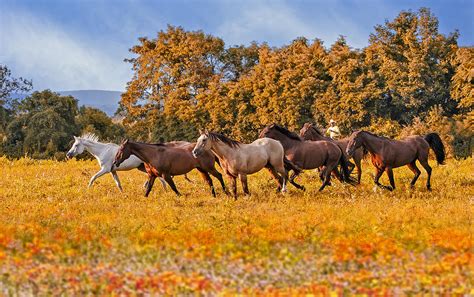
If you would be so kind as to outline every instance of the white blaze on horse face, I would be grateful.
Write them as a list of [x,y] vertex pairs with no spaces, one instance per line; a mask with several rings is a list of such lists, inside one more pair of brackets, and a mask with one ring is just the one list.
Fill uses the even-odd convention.
[[196,157],[200,154],[205,150],[209,150],[211,145],[209,139],[209,137],[205,134],[201,134],[197,141],[196,145],[192,152],[193,156]]

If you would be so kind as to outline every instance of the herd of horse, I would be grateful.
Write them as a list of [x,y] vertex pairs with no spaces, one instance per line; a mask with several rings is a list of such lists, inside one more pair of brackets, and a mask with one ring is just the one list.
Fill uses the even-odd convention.
[[[98,160],[101,168],[89,181],[89,188],[97,178],[107,173],[111,173],[118,188],[122,191],[120,180],[116,172],[137,169],[147,173],[148,179],[144,185],[147,198],[157,177],[165,189],[167,185],[178,195],[180,194],[173,180],[173,176],[184,175],[196,168],[210,188],[212,196],[216,195],[211,175],[218,179],[225,193],[237,199],[237,178],[239,178],[245,195],[250,195],[247,182],[247,176],[266,168],[278,184],[277,191],[285,192],[288,182],[300,190],[305,190],[304,186],[296,183],[295,179],[303,170],[318,169],[321,182],[320,191],[330,184],[332,175],[343,183],[353,184],[360,183],[362,171],[361,162],[365,155],[369,154],[375,169],[374,181],[376,185],[391,191],[396,189],[392,169],[407,165],[415,175],[410,185],[414,186],[421,172],[416,165],[417,160],[428,174],[426,188],[431,191],[431,168],[428,162],[430,148],[434,151],[438,164],[443,164],[445,159],[445,148],[438,134],[432,133],[422,136],[412,136],[399,140],[385,138],[363,130],[354,132],[348,137],[337,141],[324,136],[314,124],[306,123],[300,131],[299,135],[277,124],[272,124],[262,129],[258,139],[251,143],[242,143],[218,133],[201,131],[196,143],[177,141],[162,143],[144,143],[125,140],[119,145],[111,143],[101,143],[94,134],[86,134],[80,137],[74,136],[74,143],[66,156],[72,158],[86,150]],[[216,168],[216,162],[230,180],[232,194],[228,191],[222,175]],[[390,186],[381,185],[379,180],[384,172],[388,175]],[[353,169],[357,167],[357,180],[350,177]]]

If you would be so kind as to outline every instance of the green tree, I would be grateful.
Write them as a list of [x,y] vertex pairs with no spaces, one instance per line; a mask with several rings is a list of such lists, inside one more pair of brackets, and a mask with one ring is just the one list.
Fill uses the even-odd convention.
[[5,140],[6,136],[6,129],[7,125],[11,122],[16,111],[14,106],[15,100],[11,98],[11,95],[15,93],[24,93],[29,92],[32,88],[32,81],[20,77],[18,78],[12,77],[11,70],[5,65],[0,64],[0,141]]
[[81,131],[81,134],[86,132],[93,133],[99,136],[99,138],[104,140],[116,142],[120,141],[125,135],[125,131],[122,125],[114,123],[110,117],[108,117],[106,113],[98,109],[90,107],[81,106],[77,117],[77,123]]
[[63,152],[67,149],[72,135],[77,134],[78,130],[75,120],[75,118],[78,113],[77,100],[70,96],[62,96],[49,90],[39,92],[35,92],[30,96],[19,102],[18,106],[19,114],[11,122],[7,128],[7,139],[5,143],[8,152],[13,155],[20,156],[26,153],[35,157],[41,158],[54,156],[57,151]]

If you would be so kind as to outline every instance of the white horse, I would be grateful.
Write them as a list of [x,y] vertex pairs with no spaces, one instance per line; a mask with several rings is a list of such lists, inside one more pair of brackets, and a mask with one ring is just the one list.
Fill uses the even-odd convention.
[[234,198],[237,199],[237,191],[236,178],[239,177],[245,194],[250,195],[247,182],[247,175],[255,173],[259,171],[263,168],[267,168],[271,174],[278,182],[278,190],[286,192],[286,183],[288,179],[288,169],[298,170],[298,168],[285,157],[283,146],[279,141],[269,138],[264,138],[258,139],[249,144],[240,143],[221,134],[209,132],[202,132],[192,153],[196,157],[203,153],[203,151],[212,151],[218,158],[225,173],[230,179],[232,186]]
[[[140,159],[133,155],[122,163],[118,168],[113,165],[114,159],[119,147],[119,145],[112,143],[102,143],[98,141],[98,136],[91,133],[87,133],[80,137],[73,136],[75,141],[71,148],[66,155],[67,158],[71,158],[82,153],[85,149],[96,158],[101,168],[90,180],[88,186],[90,188],[96,179],[107,173],[111,173],[118,188],[123,192],[119,178],[116,171],[128,171],[136,168],[141,171],[146,172],[144,164]],[[164,188],[166,187],[166,182],[160,178],[160,180]]]

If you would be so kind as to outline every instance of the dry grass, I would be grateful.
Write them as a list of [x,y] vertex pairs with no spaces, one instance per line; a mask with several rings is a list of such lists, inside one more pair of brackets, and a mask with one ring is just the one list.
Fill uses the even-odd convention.
[[304,193],[290,187],[287,195],[276,194],[274,183],[265,171],[249,178],[251,197],[242,197],[237,201],[227,198],[217,186],[218,198],[213,199],[197,174],[191,174],[192,184],[179,177],[174,178],[184,196],[178,198],[171,191],[165,192],[157,182],[149,199],[144,198],[142,186],[146,176],[137,171],[119,173],[125,192],[119,193],[110,175],[100,178],[92,189],[86,190],[87,181],[98,168],[95,161],[36,161],[25,159],[12,162],[0,157],[0,295],[50,294],[80,295],[87,294],[138,294],[142,293],[224,295],[238,292],[253,295],[292,295],[312,293],[317,295],[346,294],[378,295],[433,294],[474,294],[473,274],[474,266],[473,241],[474,191],[473,160],[457,161],[449,159],[446,166],[433,166],[433,193],[425,190],[426,172],[422,174],[414,191],[407,187],[413,175],[407,168],[394,170],[398,189],[392,192],[375,189],[371,180],[372,165],[364,163],[363,185],[356,187],[344,186],[337,182],[321,193],[316,192],[320,184],[314,172],[306,172],[300,180],[308,189]]

